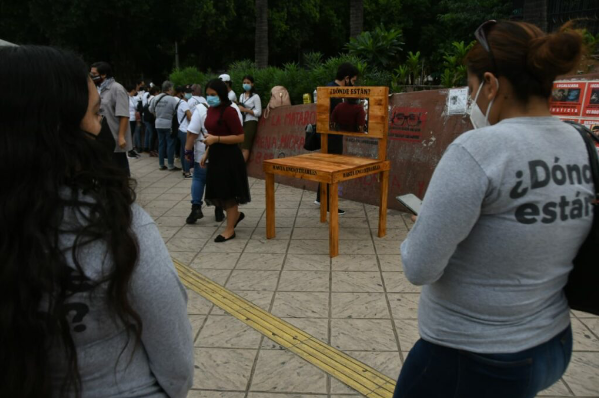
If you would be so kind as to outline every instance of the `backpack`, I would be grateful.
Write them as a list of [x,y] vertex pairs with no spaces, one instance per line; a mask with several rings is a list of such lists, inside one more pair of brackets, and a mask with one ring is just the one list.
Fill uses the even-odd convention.
[[[180,99],[174,110],[172,121],[171,132],[171,136],[177,137],[180,124],[183,122],[183,118],[180,123],[177,117],[177,111],[179,106],[182,101]],[[183,116],[186,117],[186,115]]]
[[150,103],[148,100],[145,106],[143,106],[142,113],[142,117],[144,121],[144,122],[148,122],[154,124],[155,120],[155,116],[151,113],[149,109]]
[[270,110],[283,106],[290,106],[291,104],[290,97],[288,92],[286,88],[282,86],[276,86],[271,89],[271,97],[267,106],[264,113],[264,118],[267,119],[270,113]]

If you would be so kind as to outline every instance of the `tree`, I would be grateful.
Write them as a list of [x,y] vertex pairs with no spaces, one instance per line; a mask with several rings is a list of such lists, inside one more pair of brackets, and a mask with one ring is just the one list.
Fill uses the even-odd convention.
[[354,38],[350,38],[350,42],[345,46],[348,50],[349,54],[366,60],[371,66],[383,70],[394,66],[398,60],[398,56],[402,50],[403,43],[401,30],[392,29],[387,31],[382,25],[371,31],[363,32]]
[[350,0],[350,37],[355,37],[360,34],[363,30],[364,10],[364,0]]
[[268,38],[268,0],[256,0],[256,22],[255,45],[255,62],[258,68],[264,68],[268,66],[269,45]]

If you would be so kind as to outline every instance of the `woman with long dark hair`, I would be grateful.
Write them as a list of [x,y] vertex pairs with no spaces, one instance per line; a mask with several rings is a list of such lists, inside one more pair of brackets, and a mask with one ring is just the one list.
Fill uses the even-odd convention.
[[245,162],[248,161],[257,130],[259,117],[261,116],[262,110],[262,106],[260,96],[255,93],[254,84],[254,78],[250,75],[243,76],[243,87],[244,91],[239,98],[239,108],[243,115],[244,141],[241,146]]
[[0,48],[0,73],[4,85],[0,99],[0,175],[3,185],[0,195],[0,360],[3,370],[0,374],[0,397],[125,397],[185,397],[191,386],[193,374],[193,351],[190,325],[186,312],[186,295],[153,220],[134,201],[133,181],[112,164],[111,154],[94,139],[101,129],[100,98],[84,63],[72,54],[48,47],[25,46]]
[[574,127],[564,123],[550,114],[549,99],[555,78],[576,69],[581,56],[582,36],[569,25],[548,35],[532,24],[509,21],[487,21],[475,33],[477,42],[467,56],[468,85],[473,102],[470,118],[475,129],[460,136],[448,147],[434,173],[415,224],[400,249],[406,278],[416,285],[423,285],[418,312],[420,336],[403,365],[395,391],[394,398],[531,398],[558,381],[567,368],[572,352],[572,333],[568,303],[563,291],[575,257],[591,228],[594,194],[588,156],[584,141]]
[[235,238],[235,233],[234,229],[244,217],[244,213],[238,211],[238,205],[247,203],[251,200],[245,162],[238,144],[244,141],[244,132],[237,111],[232,107],[227,95],[227,85],[219,79],[213,79],[206,86],[206,97],[209,107],[204,125],[208,133],[204,141],[208,147],[199,164],[203,167],[207,165],[206,188],[205,200],[207,204],[216,206],[226,210],[227,220],[225,231],[216,237],[215,242],[223,242]]

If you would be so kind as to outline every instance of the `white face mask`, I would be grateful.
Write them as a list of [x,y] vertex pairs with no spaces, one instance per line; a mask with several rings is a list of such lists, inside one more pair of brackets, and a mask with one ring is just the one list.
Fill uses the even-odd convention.
[[[483,83],[480,85],[472,105],[470,112],[470,119],[475,129],[486,127],[491,125],[488,119],[489,114],[495,99],[495,98],[492,99],[488,106],[486,114],[483,114],[480,108],[477,103],[477,100],[484,84],[484,80]],[[499,82],[496,78],[497,85],[499,91]]]

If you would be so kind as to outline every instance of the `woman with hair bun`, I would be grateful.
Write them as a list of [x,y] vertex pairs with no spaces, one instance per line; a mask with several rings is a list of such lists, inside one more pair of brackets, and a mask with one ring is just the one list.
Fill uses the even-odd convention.
[[133,184],[123,170],[113,165],[112,156],[96,139],[101,130],[100,97],[83,61],[73,54],[49,47],[23,46],[0,48],[0,72],[4,88],[0,94],[0,178],[3,184],[0,194],[0,335],[1,349],[0,396],[28,398],[53,397],[109,397],[184,398],[193,384],[193,343],[186,308],[186,296],[157,227],[149,215],[135,203]]
[[477,42],[467,56],[468,84],[473,102],[470,118],[475,129],[460,136],[449,146],[434,173],[415,224],[400,249],[406,278],[415,285],[423,285],[418,312],[420,338],[411,350],[402,368],[394,398],[531,398],[560,379],[567,367],[572,353],[572,335],[568,303],[563,292],[573,260],[591,228],[594,194],[585,144],[577,130],[550,114],[549,101],[554,79],[576,68],[581,56],[582,36],[568,24],[556,33],[546,34],[532,24],[506,21],[487,21],[475,31]]

